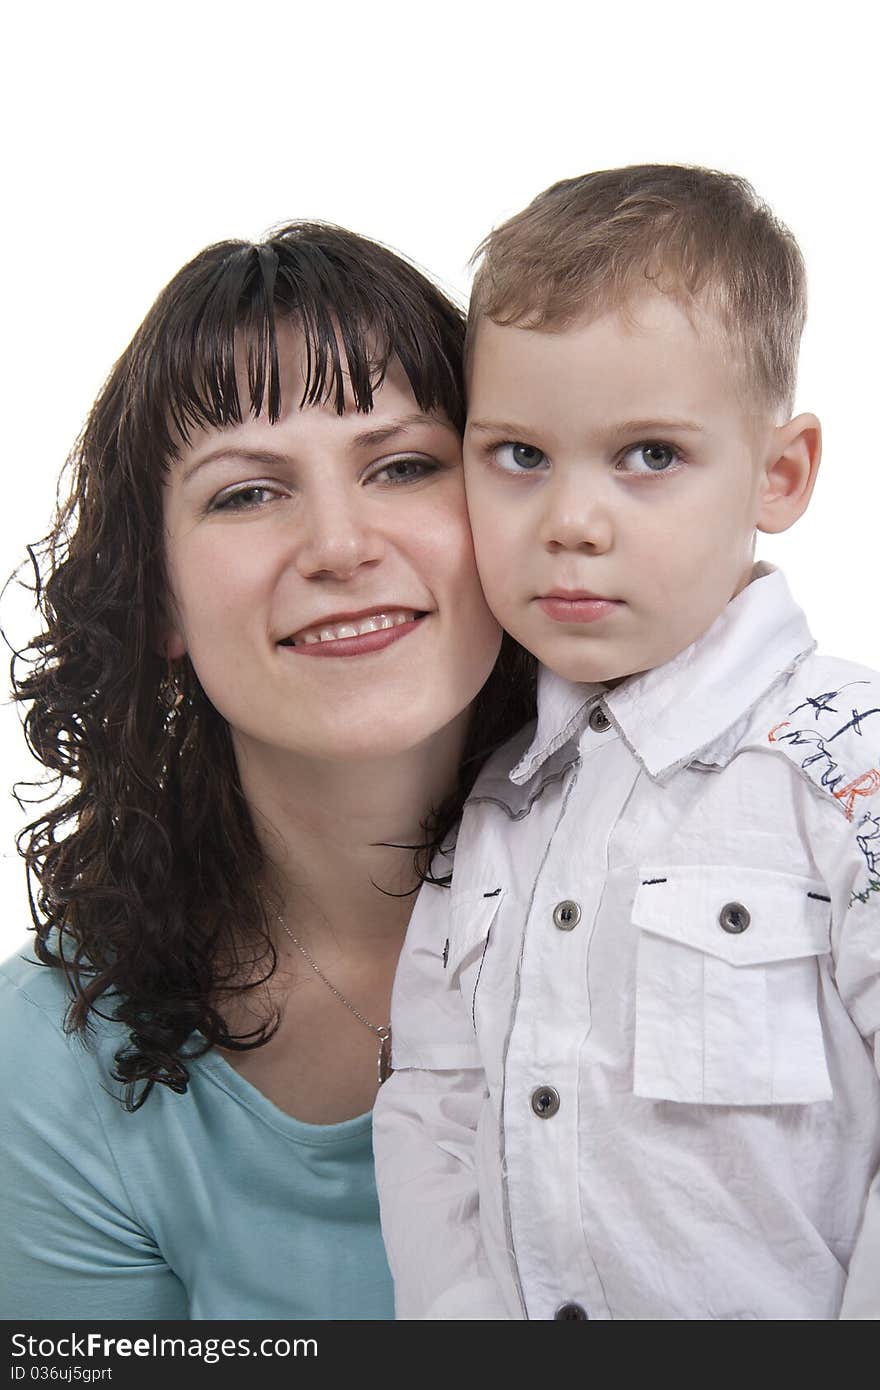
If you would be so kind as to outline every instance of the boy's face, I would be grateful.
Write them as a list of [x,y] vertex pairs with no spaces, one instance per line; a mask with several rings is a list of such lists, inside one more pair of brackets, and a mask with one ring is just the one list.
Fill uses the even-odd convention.
[[751,414],[720,335],[707,320],[697,330],[673,299],[651,293],[627,309],[559,331],[530,330],[483,320],[477,328],[470,369],[470,411],[465,440],[466,485],[480,575],[490,607],[503,626],[552,670],[574,681],[610,681],[663,664],[700,636],[749,580],[776,427],[770,415]]

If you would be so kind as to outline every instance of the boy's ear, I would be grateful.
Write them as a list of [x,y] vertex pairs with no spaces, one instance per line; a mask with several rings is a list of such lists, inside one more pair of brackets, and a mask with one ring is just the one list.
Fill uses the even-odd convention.
[[775,428],[768,449],[756,526],[763,533],[780,533],[792,526],[806,510],[814,487],[821,456],[821,426],[816,416],[804,413],[795,417],[786,424]]

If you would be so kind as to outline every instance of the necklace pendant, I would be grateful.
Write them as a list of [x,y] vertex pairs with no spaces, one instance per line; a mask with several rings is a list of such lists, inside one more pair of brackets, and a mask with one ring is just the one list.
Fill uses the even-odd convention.
[[377,1068],[378,1072],[378,1081],[380,1086],[392,1075],[393,1069],[391,1065],[391,1035],[390,1028],[384,1028],[379,1031],[380,1045]]

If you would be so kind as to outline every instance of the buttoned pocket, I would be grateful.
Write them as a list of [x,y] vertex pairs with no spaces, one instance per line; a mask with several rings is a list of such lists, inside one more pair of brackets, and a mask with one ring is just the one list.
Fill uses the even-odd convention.
[[633,910],[633,921],[639,928],[633,1092],[643,1097],[684,1102],[727,1105],[802,1104],[832,1098],[818,1009],[818,957],[829,952],[830,904],[823,883],[750,867],[642,868]]
[[461,893],[453,899],[450,936],[445,951],[446,956],[445,965],[450,985],[458,988],[475,1030],[478,993],[495,922],[504,894],[503,888],[489,891],[469,890]]

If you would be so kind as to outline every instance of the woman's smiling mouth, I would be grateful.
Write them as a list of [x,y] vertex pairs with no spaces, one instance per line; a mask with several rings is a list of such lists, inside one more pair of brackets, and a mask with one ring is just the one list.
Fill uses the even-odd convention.
[[425,612],[408,608],[385,607],[355,614],[333,615],[319,621],[282,640],[279,645],[293,650],[298,654],[329,656],[355,656],[380,650],[413,631],[418,623],[426,616]]

